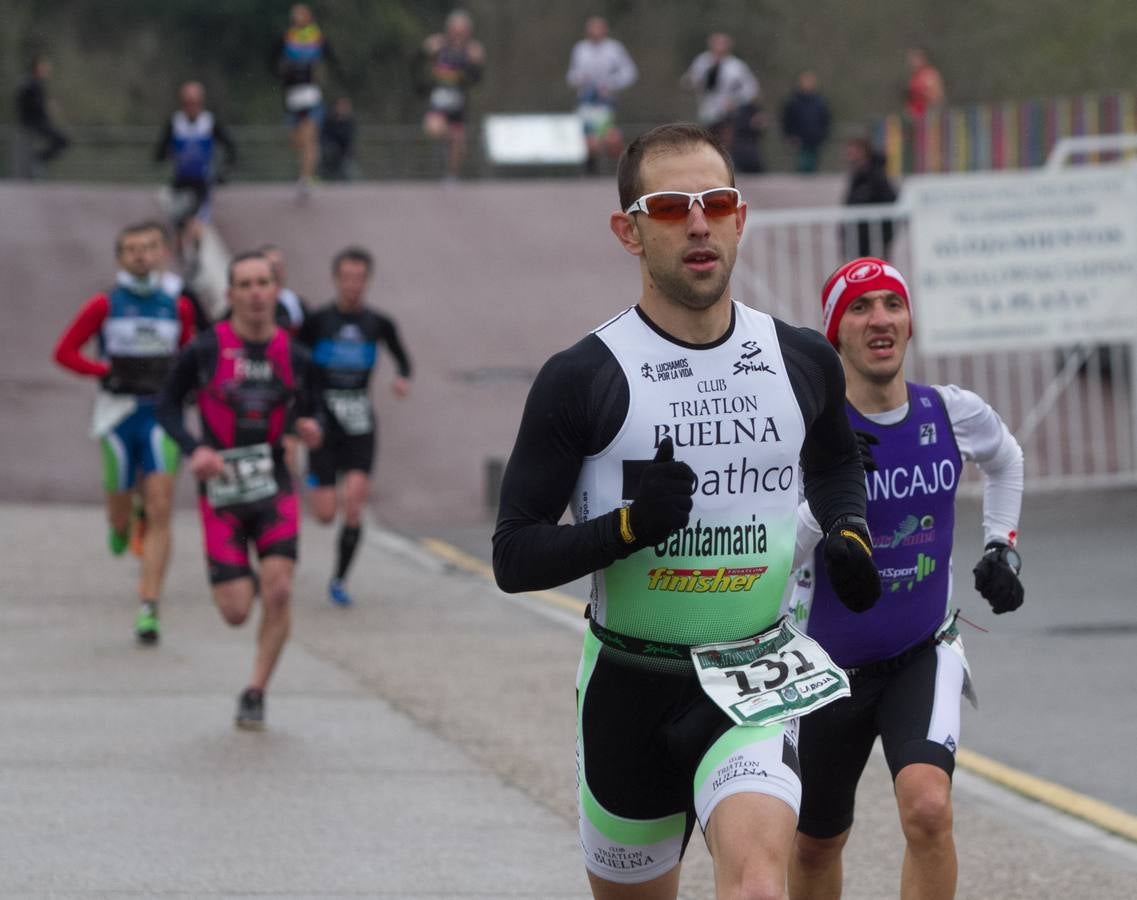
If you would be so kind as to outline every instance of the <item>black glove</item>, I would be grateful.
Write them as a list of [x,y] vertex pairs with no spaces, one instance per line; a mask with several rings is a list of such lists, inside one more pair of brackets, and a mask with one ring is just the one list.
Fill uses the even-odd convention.
[[881,584],[879,574],[871,555],[871,539],[865,520],[855,516],[843,516],[831,527],[825,541],[824,558],[827,574],[839,599],[851,611],[860,613],[869,610],[881,596]]
[[[1024,588],[1018,576],[1020,563],[1017,551],[1013,550],[1005,543],[998,541],[992,541],[985,546],[984,554],[974,568],[975,588],[990,604],[995,615],[1017,610],[1022,604],[1024,597]],[[1014,554],[1009,560],[1008,553]]]
[[618,528],[621,541],[637,549],[657,544],[664,540],[675,530],[686,526],[693,503],[692,497],[696,480],[695,472],[685,463],[675,461],[672,438],[665,438],[660,444],[655,456],[642,473],[636,498],[629,507],[614,511],[619,518]]
[[857,444],[863,467],[866,472],[877,471],[878,467],[872,454],[872,446],[880,445],[879,439],[874,435],[867,432],[854,430],[854,434],[856,438]]

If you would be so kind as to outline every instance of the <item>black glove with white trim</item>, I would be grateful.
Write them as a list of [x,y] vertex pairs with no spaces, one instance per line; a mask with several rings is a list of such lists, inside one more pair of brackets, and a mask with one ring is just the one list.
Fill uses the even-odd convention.
[[975,588],[991,605],[993,612],[997,615],[1016,610],[1022,605],[1024,597],[1024,588],[1018,576],[1021,566],[1021,559],[1018,552],[1002,541],[991,541],[985,546],[983,555],[974,568]]
[[879,574],[871,554],[871,537],[865,520],[858,516],[843,516],[838,519],[830,529],[825,540],[823,555],[827,574],[837,596],[849,610],[859,613],[871,609],[882,593]]

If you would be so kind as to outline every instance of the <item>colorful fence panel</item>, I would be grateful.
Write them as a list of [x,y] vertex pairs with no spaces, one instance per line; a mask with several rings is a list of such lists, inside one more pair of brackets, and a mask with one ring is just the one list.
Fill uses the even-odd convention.
[[[897,114],[874,121],[870,135],[887,156],[890,174],[895,178],[907,173],[931,173],[1024,168],[1042,166],[1054,145],[1060,138],[1093,134],[1125,134],[1137,131],[1137,94],[1126,92],[1100,95],[1085,95],[942,109],[916,120]],[[1092,162],[1106,162],[1119,156],[1116,152],[1101,152],[1087,157]]]

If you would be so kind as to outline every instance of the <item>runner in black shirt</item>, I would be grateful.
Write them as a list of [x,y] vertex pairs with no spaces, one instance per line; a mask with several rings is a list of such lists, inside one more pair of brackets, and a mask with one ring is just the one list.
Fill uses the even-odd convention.
[[352,246],[335,255],[332,267],[337,299],[306,317],[298,338],[311,349],[328,428],[324,444],[309,456],[309,480],[313,512],[325,525],[332,522],[337,512],[336,477],[342,474],[342,521],[335,572],[329,584],[329,598],[342,607],[352,603],[343,583],[360,538],[363,510],[367,501],[377,435],[377,423],[368,391],[372,371],[377,361],[380,345],[386,345],[394,359],[398,373],[391,388],[399,399],[408,396],[411,366],[392,319],[364,306],[364,299],[373,264],[369,252]]

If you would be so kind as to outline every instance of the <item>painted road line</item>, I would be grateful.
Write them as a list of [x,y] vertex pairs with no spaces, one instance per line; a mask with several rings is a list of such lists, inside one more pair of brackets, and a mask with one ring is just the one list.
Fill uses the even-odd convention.
[[[1113,806],[1041,778],[1028,774],[961,747],[956,754],[957,764],[966,770],[1000,786],[1076,818],[1087,822],[1098,828],[1137,843],[1137,818]],[[419,543],[431,553],[460,569],[494,581],[492,567],[487,563],[445,542],[432,538],[422,538]],[[527,595],[582,616],[586,603],[561,592],[548,590]]]
[[[488,563],[445,542],[432,538],[424,538],[419,541],[424,548],[460,569],[483,577],[492,582],[495,581],[492,568]],[[565,593],[553,590],[527,592],[527,595],[583,617],[586,603]]]
[[1115,807],[1039,777],[1028,774],[964,748],[957,750],[957,763],[965,769],[1015,792],[1092,824],[1099,828],[1137,843],[1137,818]]

